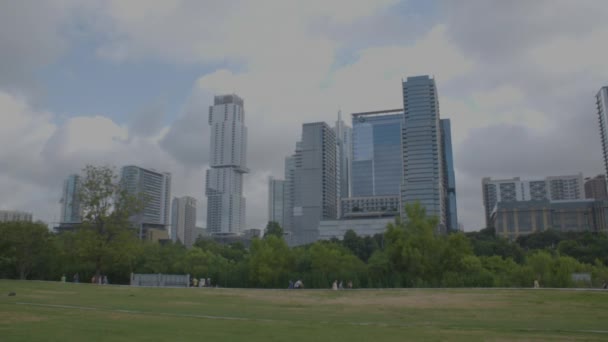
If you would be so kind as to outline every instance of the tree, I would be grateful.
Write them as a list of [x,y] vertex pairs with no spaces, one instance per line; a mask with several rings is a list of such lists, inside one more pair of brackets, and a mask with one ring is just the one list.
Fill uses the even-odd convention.
[[135,231],[129,219],[143,209],[142,204],[135,195],[131,194],[119,184],[118,177],[113,168],[106,166],[99,167],[88,165],[83,170],[84,176],[78,196],[83,210],[83,217],[82,228],[78,230],[76,238],[77,244],[77,253],[83,260],[92,262],[95,266],[95,275],[100,276],[103,271],[109,271],[110,265],[115,270],[121,266],[125,269],[131,268],[140,247]]
[[249,261],[249,274],[251,283],[255,286],[266,287],[281,287],[285,286],[288,280],[289,272],[293,268],[294,260],[288,247],[282,236],[278,237],[274,235],[270,235],[263,240],[253,239],[251,247],[251,253]]
[[279,238],[283,239],[284,231],[283,229],[277,222],[273,221],[269,221],[266,227],[264,237],[265,239],[270,236],[275,236]]
[[49,252],[53,246],[50,232],[46,226],[42,223],[22,222],[9,222],[0,224],[0,258],[6,263],[14,267],[19,279],[27,279],[36,267],[48,262]]

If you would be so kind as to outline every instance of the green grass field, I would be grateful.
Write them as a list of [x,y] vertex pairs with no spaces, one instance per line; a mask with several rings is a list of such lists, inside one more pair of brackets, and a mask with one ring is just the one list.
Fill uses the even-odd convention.
[[[590,291],[469,289],[455,290],[431,289],[326,291],[322,290],[289,290],[179,289],[138,288],[118,286],[0,280],[0,341],[274,341],[424,341],[443,340],[466,341],[507,341],[514,340],[537,341],[608,340],[608,291]],[[13,290],[17,296],[7,296]]]

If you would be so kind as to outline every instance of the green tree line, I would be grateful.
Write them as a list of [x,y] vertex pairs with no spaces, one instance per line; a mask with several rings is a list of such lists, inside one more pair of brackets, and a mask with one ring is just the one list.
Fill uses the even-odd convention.
[[[608,278],[608,236],[601,234],[562,234],[550,231],[522,237],[512,242],[496,236],[492,228],[470,233],[435,234],[437,219],[426,215],[424,208],[418,204],[406,206],[407,221],[396,220],[388,226],[384,234],[362,237],[349,230],[341,240],[319,241],[309,245],[289,249],[283,238],[283,230],[276,222],[269,223],[264,238],[253,240],[248,249],[241,243],[226,245],[200,238],[190,250],[177,243],[162,244],[138,240],[138,231],[129,224],[129,218],[142,207],[137,198],[123,191],[112,168],[87,166],[82,185],[83,225],[75,231],[53,235],[42,223],[12,222],[0,224],[0,278],[59,280],[64,274],[69,281],[77,272],[82,282],[100,274],[107,275],[111,283],[128,283],[131,273],[189,274],[198,278],[211,278],[212,284],[225,287],[286,288],[290,281],[301,280],[306,288],[329,288],[334,281],[350,282],[357,288],[418,287],[531,287],[536,279],[544,287],[601,286]],[[571,273],[591,273],[592,283],[575,283]]]

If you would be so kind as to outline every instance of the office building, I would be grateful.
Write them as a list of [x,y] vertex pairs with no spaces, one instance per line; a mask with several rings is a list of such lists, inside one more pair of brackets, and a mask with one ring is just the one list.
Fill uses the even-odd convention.
[[82,210],[79,197],[80,185],[81,180],[79,175],[75,174],[71,174],[63,183],[63,188],[62,197],[60,201],[61,206],[60,221],[61,224],[76,224],[82,222]]
[[268,202],[268,222],[275,222],[279,224],[282,228],[285,226],[285,221],[284,216],[287,212],[284,210],[285,200],[285,188],[286,181],[282,180],[274,179],[273,177],[269,177]]
[[451,139],[451,125],[449,119],[440,119],[441,129],[442,150],[443,156],[443,186],[445,190],[445,205],[444,203],[446,219],[445,218],[447,232],[458,231],[457,203],[456,200],[456,188],[454,167],[452,146]]
[[[438,97],[435,80],[427,76],[408,77],[402,84],[403,88],[404,114],[402,128],[403,180],[401,187],[402,206],[419,202],[426,210],[427,215],[439,217],[438,232],[446,232],[446,206],[445,202],[446,192],[444,186],[445,181],[444,174],[443,147],[441,141],[440,115]],[[404,211],[401,215],[407,220]]]
[[175,241],[178,241],[188,248],[192,247],[196,239],[196,234],[197,202],[195,198],[187,196],[178,198],[174,198],[172,206],[172,223],[171,227],[172,231],[172,240],[175,235]]
[[352,197],[341,199],[341,210],[342,214],[341,218],[347,219],[362,218],[396,216],[400,213],[400,197],[397,195],[387,196],[374,196]]
[[403,177],[403,165],[401,139],[401,130],[403,119],[403,109],[385,110],[352,114],[353,137],[352,186],[352,197],[377,196],[388,196],[399,195],[400,187]]
[[[336,136],[336,158],[337,162],[336,166],[337,178],[337,200],[340,201],[340,199],[350,197],[351,157],[352,153],[351,149],[352,143],[352,128],[345,124],[341,117],[341,111],[338,114],[338,119],[335,124],[334,128],[334,132]],[[338,216],[340,216],[340,206],[338,202]]]
[[577,175],[551,176],[543,179],[529,180],[522,180],[518,177],[500,180],[493,180],[488,177],[482,178],[482,194],[486,217],[486,227],[490,226],[490,218],[491,214],[498,202],[537,201],[542,201],[547,200],[552,201],[583,199],[583,177],[581,173]]
[[138,230],[140,239],[144,239],[148,229],[155,229],[164,230],[168,232],[170,223],[171,191],[171,174],[167,172],[159,172],[153,169],[148,169],[132,165],[122,167],[121,174],[121,185],[125,190],[134,195],[143,203],[143,209],[132,217],[131,221]]
[[31,222],[33,221],[33,217],[32,213],[20,211],[10,210],[0,210],[0,222]]
[[[294,205],[295,183],[295,178],[296,158],[295,154],[285,158],[284,173],[285,180],[284,189],[284,200],[283,204],[284,214],[283,213],[284,224],[283,228],[285,232],[290,232],[293,228],[293,211]],[[296,145],[296,151],[299,150],[299,141]]]
[[603,154],[603,158],[605,169],[605,174],[608,178],[608,86],[603,86],[596,95],[596,104],[598,119],[598,126],[599,126],[601,142]]
[[498,202],[491,216],[491,223],[497,235],[513,240],[520,236],[550,230],[562,232],[607,232],[606,219],[608,212],[608,202],[591,199],[579,199],[581,200],[552,201],[546,200],[536,201],[528,200],[524,201]]
[[303,124],[301,144],[295,155],[295,184],[292,234],[289,241],[291,245],[300,245],[314,242],[318,237],[318,224],[323,219],[337,219],[337,190],[336,149],[336,137],[334,131],[324,122]]
[[246,203],[243,194],[243,175],[249,171],[246,166],[247,130],[245,123],[244,101],[236,95],[229,95],[215,96],[214,105],[210,107],[208,121],[211,127],[210,162],[210,167],[206,175],[206,195],[208,200],[207,209],[207,229],[212,233],[241,233],[246,227],[245,217]]
[[585,186],[584,184],[585,192],[585,198],[589,199],[606,200],[608,199],[608,195],[607,188],[606,179],[605,175],[598,175],[592,178],[589,177],[585,178]]

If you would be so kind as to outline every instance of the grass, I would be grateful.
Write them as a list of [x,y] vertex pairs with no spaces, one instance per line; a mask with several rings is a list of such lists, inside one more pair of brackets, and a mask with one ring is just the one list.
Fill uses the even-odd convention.
[[[184,289],[138,288],[81,284],[0,280],[0,341],[7,341],[237,341],[350,341],[484,341],[509,341],[514,340],[539,341],[608,340],[608,291],[513,290],[493,289],[426,289],[341,291],[299,290]],[[17,292],[17,296],[6,296],[11,291]]]

